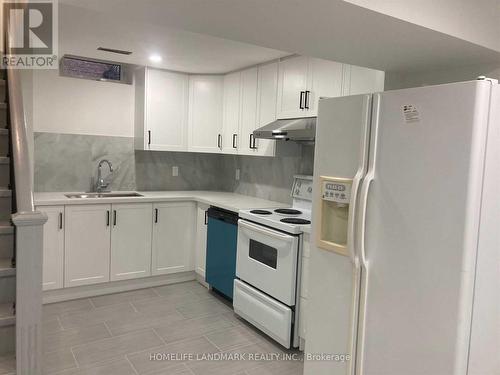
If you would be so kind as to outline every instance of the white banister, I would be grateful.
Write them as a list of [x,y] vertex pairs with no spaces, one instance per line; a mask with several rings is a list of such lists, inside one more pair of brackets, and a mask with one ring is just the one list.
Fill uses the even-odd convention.
[[[48,220],[45,214],[34,211],[33,190],[33,177],[29,141],[33,136],[26,122],[20,73],[17,69],[8,67],[6,79],[7,79],[9,119],[11,142],[11,152],[14,180],[13,188],[15,196],[16,213],[12,217],[12,221],[15,227],[16,288],[16,373],[20,375],[42,375],[42,343],[41,339],[42,331],[41,323],[42,317],[42,273],[43,251],[43,225]],[[5,54],[10,54],[10,40],[13,36],[7,33],[10,28],[6,24],[5,35]]]
[[[7,74],[9,97],[10,123],[10,128],[12,143],[12,154],[14,169],[15,192],[17,212],[30,212],[34,211],[33,193],[33,177],[28,138],[28,136],[34,137],[28,130],[23,103],[21,80],[19,70],[8,68]],[[7,41],[7,49],[9,44]]]

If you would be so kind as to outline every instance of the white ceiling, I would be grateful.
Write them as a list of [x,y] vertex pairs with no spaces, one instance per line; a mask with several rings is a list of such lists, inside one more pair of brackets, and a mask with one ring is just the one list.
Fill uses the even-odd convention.
[[[157,25],[151,23],[117,17],[110,13],[94,11],[65,4],[61,4],[59,10],[59,36],[60,54],[70,54],[142,65],[148,65],[161,68],[192,73],[224,73],[289,55],[289,53],[249,44]],[[100,46],[110,48],[132,51],[132,55],[127,56],[96,50]],[[161,55],[163,60],[159,63],[152,63],[148,57],[153,54]]]
[[[390,71],[402,71],[436,69],[468,65],[500,62],[500,52],[480,46],[446,34],[339,0],[116,0],[61,0],[61,2],[101,12],[112,17],[113,28],[124,30],[123,24],[136,31],[138,25],[149,25],[148,33],[135,36],[131,33],[112,35],[116,48],[129,48],[126,43],[132,43],[135,48],[143,43],[145,50],[157,46],[164,37],[163,48],[167,51],[175,49],[172,60],[184,57],[182,64],[189,64],[191,58],[199,62],[191,68],[202,68],[208,64],[227,64],[230,59],[235,67],[249,61],[255,48],[255,60],[278,56],[279,52],[237,44],[230,47],[219,45],[213,48],[211,43],[205,44],[199,35],[190,44],[182,38],[173,40],[183,41],[181,46],[171,45],[169,32],[159,37],[153,27],[176,28],[285,51],[318,57]],[[100,38],[107,38],[110,34],[102,24]],[[81,31],[95,34],[90,27]]]

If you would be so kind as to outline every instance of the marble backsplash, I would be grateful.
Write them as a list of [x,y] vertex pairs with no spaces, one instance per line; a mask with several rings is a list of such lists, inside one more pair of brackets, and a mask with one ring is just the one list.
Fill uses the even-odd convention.
[[[97,162],[104,158],[111,161],[115,170],[110,181],[111,190],[208,190],[229,191],[287,203],[291,202],[290,190],[294,174],[313,174],[314,146],[279,147],[276,158],[263,157],[174,152],[134,151],[133,138],[101,136],[46,133],[35,133],[35,170],[34,183],[36,192],[61,191],[91,191],[97,172]],[[174,177],[171,172],[173,166],[179,167],[179,175]],[[236,169],[240,169],[240,180],[235,179]],[[103,175],[107,174],[106,165],[103,169]]]

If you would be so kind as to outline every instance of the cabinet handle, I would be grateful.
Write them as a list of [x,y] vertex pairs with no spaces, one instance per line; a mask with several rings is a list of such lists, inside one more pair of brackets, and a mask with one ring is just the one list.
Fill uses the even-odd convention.
[[252,132],[249,138],[249,148],[252,149],[257,149],[256,145],[256,141],[255,137]]
[[237,148],[236,143],[237,134],[233,134],[232,142],[232,146],[233,148]]
[[116,226],[117,222],[117,211],[115,210],[113,210],[113,226]]
[[155,223],[158,223],[158,210],[159,209],[155,208]]
[[207,225],[208,223],[208,212],[206,209],[205,214],[204,224]]
[[221,134],[218,134],[217,143],[217,147],[221,149],[222,149],[222,138]]
[[61,211],[59,214],[59,229],[63,229],[63,214]]
[[148,130],[148,145],[151,145],[151,132],[152,131]]
[[110,212],[111,211],[107,210],[106,217],[106,226],[109,227],[110,225]]
[[300,91],[299,104],[299,109],[304,109],[303,102],[303,98],[305,93],[304,91]]
[[306,91],[305,92],[305,102],[304,109],[310,110],[309,109],[309,105],[310,91],[308,90]]

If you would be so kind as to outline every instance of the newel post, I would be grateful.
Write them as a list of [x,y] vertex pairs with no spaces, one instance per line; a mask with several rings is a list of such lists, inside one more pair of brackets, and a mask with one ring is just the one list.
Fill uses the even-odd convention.
[[43,226],[47,220],[47,216],[43,213],[34,211],[35,212],[20,212],[13,215],[12,220],[16,228],[15,240],[16,245],[16,358],[17,374],[41,375],[42,371],[42,334],[41,330],[42,310],[42,273],[43,251]]

